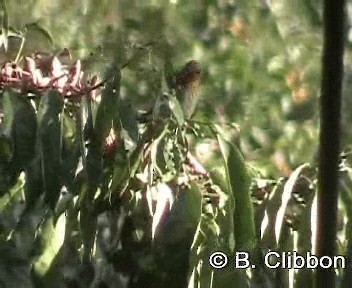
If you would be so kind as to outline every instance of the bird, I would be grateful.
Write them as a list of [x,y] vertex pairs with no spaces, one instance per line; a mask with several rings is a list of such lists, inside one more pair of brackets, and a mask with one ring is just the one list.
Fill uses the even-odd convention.
[[[175,72],[170,61],[166,61],[165,66],[166,75],[165,76],[167,84],[170,90],[176,92],[176,96],[181,105],[185,120],[186,119],[190,119],[194,114],[199,99],[201,72],[200,64],[195,60],[190,60],[185,64],[181,70]],[[162,97],[160,96],[154,104],[153,108],[145,112],[141,111],[139,113],[138,120],[142,123],[149,122],[154,113],[155,118],[159,119],[160,115],[164,116],[160,118],[168,118],[164,115],[170,115],[170,110],[168,107],[167,93]]]
[[190,119],[194,115],[197,105],[199,101],[200,91],[201,69],[200,64],[195,60],[189,60],[180,71],[175,74],[175,86],[177,93],[179,96],[179,101],[181,102],[185,119]]

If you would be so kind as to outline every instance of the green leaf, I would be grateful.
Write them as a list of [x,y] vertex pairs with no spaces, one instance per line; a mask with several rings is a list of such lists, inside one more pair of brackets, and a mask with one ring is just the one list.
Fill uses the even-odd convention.
[[275,231],[275,237],[278,244],[279,244],[282,232],[282,228],[285,223],[284,218],[285,220],[285,213],[286,213],[289,201],[291,199],[294,187],[299,176],[305,168],[309,167],[309,163],[305,163],[296,168],[294,172],[292,172],[289,178],[285,184],[284,187],[281,199],[281,203],[280,207],[277,212],[276,216]]
[[97,111],[96,117],[94,123],[94,139],[91,139],[94,141],[94,145],[101,148],[101,146],[106,137],[107,137],[112,126],[113,121],[118,110],[118,104],[120,89],[121,72],[117,67],[112,67],[107,73],[106,78],[113,80],[108,81],[104,90],[102,94],[102,98]]
[[[80,133],[77,133],[77,123],[75,123],[75,119],[67,114],[67,111],[64,111],[61,118],[62,123],[62,129],[61,151],[62,155],[61,164],[62,171],[63,185],[70,187],[73,183],[79,161],[81,154],[81,137]],[[78,123],[80,119],[76,119]]]
[[217,137],[221,152],[223,156],[224,162],[226,169],[226,173],[230,188],[233,194],[234,202],[234,215],[235,249],[238,251],[251,251],[254,247],[256,240],[253,205],[252,204],[250,192],[250,177],[247,170],[245,162],[237,147],[224,140],[220,134],[217,134]]
[[[101,183],[103,175],[103,162],[102,151],[105,140],[109,133],[117,113],[120,85],[121,74],[119,69],[112,67],[107,73],[106,78],[109,79],[103,92],[101,101],[98,106],[96,116],[93,125],[93,129],[91,129],[89,121],[87,121],[88,132],[87,135],[88,149],[86,159],[84,166],[86,174],[86,183],[82,185],[82,188],[80,192],[80,226],[84,248],[83,253],[84,260],[90,261],[90,258],[95,239],[96,227],[96,216],[94,210],[94,198],[98,188]],[[89,120],[91,114],[91,110],[88,102],[87,111],[88,114],[86,118]],[[85,142],[83,139],[81,146],[85,146]],[[84,111],[81,111],[81,115],[84,115]]]
[[172,63],[169,59],[168,56],[165,61],[163,72],[164,72],[164,76],[166,84],[169,89],[174,89],[175,87],[175,71]]
[[86,166],[86,158],[88,151],[87,147],[88,139],[91,139],[93,134],[93,119],[91,105],[90,100],[86,97],[82,97],[81,102],[79,114],[79,118],[76,122],[76,125],[77,137],[80,147],[83,165],[84,166]]
[[0,49],[3,45],[5,50],[6,51],[7,51],[8,45],[9,22],[8,17],[8,13],[7,9],[6,0],[1,0],[0,3],[0,16],[1,26],[0,45]]
[[0,182],[0,190],[6,190],[7,186],[12,184],[18,176],[20,172],[24,170],[29,164],[35,153],[35,145],[37,124],[34,110],[29,101],[23,95],[12,92],[5,91],[3,101],[5,115],[4,119],[2,147],[8,161],[0,161],[0,169],[3,173]]
[[165,220],[160,224],[160,229],[155,238],[156,242],[166,245],[174,244],[179,242],[186,241],[186,240],[191,243],[197,227],[199,223],[201,215],[201,206],[202,199],[201,195],[198,185],[192,184],[190,189],[180,190],[178,195],[169,213],[165,216]]
[[[103,139],[99,136],[94,128],[92,110],[92,106],[90,100],[86,98],[83,98],[81,103],[80,116],[80,122],[76,124],[78,124],[77,131],[80,131],[79,140],[81,153],[83,161],[83,165],[87,175],[88,191],[88,195],[83,195],[81,200],[89,195],[90,200],[86,199],[87,201],[91,201],[93,197],[101,179],[103,162],[102,155],[102,147]],[[98,109],[101,107],[99,105]]]
[[160,152],[163,146],[162,145],[164,144],[165,136],[168,130],[167,131],[167,126],[165,126],[164,129],[159,136],[152,141],[150,151],[150,155],[151,165],[150,167],[152,171],[150,174],[154,176],[158,176],[157,175],[161,176],[163,174],[162,167],[163,169],[165,163],[163,162],[164,158],[160,156]]
[[52,35],[51,34],[51,33],[37,22],[33,22],[33,23],[26,24],[25,27],[26,32],[30,32],[35,33],[39,35],[41,35],[48,41],[50,45],[52,45],[54,44]]
[[37,274],[43,277],[47,273],[51,266],[60,249],[64,242],[66,220],[66,216],[63,214],[58,220],[55,225],[52,217],[47,219],[41,229],[39,229],[38,233],[43,243],[43,250],[39,257],[34,264],[34,269]]
[[38,154],[35,158],[30,164],[25,171],[26,178],[25,185],[25,191],[26,205],[27,209],[30,209],[35,206],[36,202],[40,196],[44,193],[43,181],[42,164],[41,156]]
[[266,209],[266,219],[267,223],[265,227],[262,225],[261,230],[262,228],[261,234],[262,232],[261,238],[262,238],[261,242],[263,246],[269,249],[273,249],[277,248],[275,233],[275,227],[277,212],[279,210],[281,203],[281,199],[284,187],[284,181],[281,177],[277,182],[275,186],[270,194],[270,197]]
[[4,133],[11,137],[14,147],[14,152],[12,160],[12,166],[13,170],[22,169],[26,166],[33,157],[34,153],[35,136],[37,125],[36,123],[35,112],[29,101],[22,95],[11,92],[5,92],[4,97],[4,107],[5,115],[4,119],[5,125]]
[[176,199],[172,206],[171,210],[165,215],[158,228],[155,237],[155,251],[158,256],[158,268],[164,278],[160,287],[185,287],[189,272],[191,245],[201,218],[202,202],[202,197],[198,186],[193,183],[190,189],[180,190]]
[[[184,217],[185,217],[187,222],[187,226],[195,232],[195,229],[198,225],[201,217],[202,207],[202,196],[200,191],[198,185],[191,183],[191,185],[189,189],[184,190],[180,190],[180,195],[178,200],[176,200],[176,206],[179,200],[180,201],[180,205],[183,212],[182,212]],[[184,203],[183,205],[181,204]]]
[[6,163],[10,162],[12,157],[13,157],[13,151],[10,139],[4,135],[1,135],[0,133],[0,163]]
[[[93,204],[87,201],[83,201],[81,205],[79,220],[79,226],[81,234],[81,237],[83,245],[83,261],[90,261],[91,256],[96,237],[97,227],[97,220],[96,216],[93,212]],[[81,195],[87,195],[87,193],[82,190]],[[87,189],[84,184],[82,189]]]
[[114,169],[112,175],[111,188],[112,192],[115,192],[116,190],[120,190],[121,186],[121,183],[128,178],[128,174],[130,170],[130,164],[126,151],[122,148],[123,149],[118,149],[118,150],[115,156],[114,163]]
[[93,196],[101,181],[101,179],[103,172],[103,164],[102,151],[91,145],[88,149],[88,153],[86,159],[86,166],[87,180],[89,187],[89,196],[91,200]]
[[120,119],[121,125],[120,130],[121,128],[121,136],[124,141],[125,148],[130,151],[134,149],[139,135],[138,131],[137,118],[137,113],[129,99],[119,97],[118,106],[118,112]]
[[[115,158],[116,162],[115,162],[113,175],[110,187],[112,194],[117,192],[119,197],[124,192],[129,183],[130,179],[134,177],[140,164],[145,146],[148,143],[154,138],[158,137],[158,134],[155,135],[155,131],[153,130],[154,126],[148,126],[147,129],[139,140],[135,149],[129,154],[125,151],[124,146],[120,147]],[[162,131],[158,131],[156,132],[162,133]]]
[[225,288],[226,287],[239,287],[243,288],[250,287],[248,279],[248,277],[246,274],[244,269],[238,269],[236,270],[232,268],[234,267],[228,267],[227,269],[221,270],[221,269],[214,271],[213,280],[212,284],[213,283],[212,287],[216,288],[221,287]]
[[1,197],[0,198],[0,210],[1,212],[6,211],[7,208],[11,209],[12,208],[15,201],[19,201],[21,198],[24,185],[24,177],[22,177],[20,176],[15,185],[8,190],[10,191]]
[[38,110],[38,137],[42,164],[43,186],[45,193],[45,201],[49,204],[52,209],[54,209],[60,194],[61,186],[61,177],[60,173],[61,165],[61,125],[59,115],[61,113],[63,105],[63,97],[56,91],[50,90],[41,99]]
[[184,121],[184,116],[182,108],[179,102],[175,96],[170,96],[169,99],[169,106],[171,111],[175,117],[178,124],[181,126],[184,124],[185,120]]

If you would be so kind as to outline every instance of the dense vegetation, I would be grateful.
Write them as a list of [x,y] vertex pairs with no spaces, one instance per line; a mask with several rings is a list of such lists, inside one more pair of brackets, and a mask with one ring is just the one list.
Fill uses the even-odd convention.
[[[0,133],[0,287],[294,287],[313,287],[313,270],[266,269],[262,257],[268,250],[305,252],[314,251],[318,153],[319,100],[322,44],[322,0],[235,1],[225,0],[66,1],[0,1],[1,16]],[[349,124],[352,119],[350,92],[351,40],[349,26],[346,31],[345,72],[342,118],[342,152],[340,166],[340,190],[337,243],[338,254],[351,256],[352,190],[351,150],[352,131]],[[257,269],[234,270],[231,262],[221,271],[209,266],[209,255],[216,250],[233,256],[236,251],[248,251]],[[188,76],[184,65],[194,58],[200,66],[200,80]],[[338,283],[348,287],[351,273],[340,268],[336,273]],[[185,97],[199,95],[199,100],[194,115],[190,115]]]

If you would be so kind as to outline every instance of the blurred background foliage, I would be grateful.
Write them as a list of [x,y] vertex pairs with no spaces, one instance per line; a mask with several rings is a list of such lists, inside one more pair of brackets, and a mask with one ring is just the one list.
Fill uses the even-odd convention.
[[[103,73],[113,57],[122,65],[128,63],[128,67],[123,71],[122,91],[140,109],[149,109],[160,90],[160,78],[166,60],[179,67],[192,58],[200,61],[202,68],[202,81],[201,100],[196,119],[224,123],[238,123],[241,128],[241,147],[248,159],[259,165],[264,176],[285,175],[303,161],[314,159],[317,147],[317,104],[320,74],[320,53],[322,45],[321,33],[322,13],[321,1],[316,0],[274,1],[219,1],[198,0],[194,1],[85,1],[7,1],[11,27],[19,29],[35,23],[38,29],[28,29],[23,55],[39,51],[50,52],[68,47],[73,59],[84,58],[84,68],[94,73]],[[39,28],[52,36],[53,46],[44,33],[38,33]],[[10,44],[8,55],[18,50]],[[10,55],[2,56],[11,59]]]
[[[315,166],[317,158],[319,118],[318,102],[319,98],[322,42],[322,0],[191,0],[84,0],[80,1],[8,0],[6,4],[8,18],[2,13],[2,35],[9,32],[7,50],[2,36],[0,56],[1,62],[14,60],[23,43],[22,55],[47,54],[60,54],[65,47],[70,52],[59,57],[65,65],[81,58],[84,72],[104,79],[110,64],[117,63],[121,70],[120,96],[138,110],[148,112],[165,89],[165,76],[172,65],[176,71],[189,60],[195,59],[202,65],[201,98],[195,117],[191,121],[199,125],[218,124],[227,140],[238,146],[251,173],[258,179],[271,179],[251,184],[256,200],[255,220],[256,232],[260,230],[265,210],[270,217],[267,232],[262,236],[265,249],[273,247],[275,216],[282,204],[289,207],[285,216],[294,231],[301,230],[300,245],[311,225],[305,221],[302,226],[294,221],[308,216],[313,199],[311,191],[315,189]],[[120,211],[109,211],[107,217],[91,218],[89,214],[83,216],[71,207],[66,214],[52,215],[37,203],[23,204],[27,196],[23,194],[23,188],[37,183],[27,183],[22,172],[15,184],[0,199],[2,243],[0,247],[16,264],[6,268],[8,262],[0,260],[0,273],[7,273],[10,282],[0,283],[0,287],[87,287],[89,282],[94,287],[128,287],[138,287],[146,279],[150,280],[155,265],[147,251],[150,243],[137,242],[138,234],[130,232],[146,225],[143,214],[132,200]],[[350,91],[352,87],[351,50],[352,1],[348,1],[348,15],[343,114],[343,150],[349,155],[352,133],[350,125],[352,119]],[[62,233],[77,225],[79,221],[97,231],[96,264],[93,270],[90,261],[78,266],[77,234]],[[214,139],[195,137],[191,152],[204,164],[214,156]],[[203,268],[203,275],[193,274],[193,281],[208,285],[211,280],[213,287],[229,287],[234,278],[241,283],[243,275],[223,274],[210,279],[205,272],[209,267]],[[301,202],[292,196],[291,202],[281,203],[281,193],[294,193],[298,189],[297,178],[304,182],[301,191],[307,191],[305,202],[308,208],[302,208]],[[210,235],[219,236],[213,217],[213,209],[202,207],[206,216],[201,223]],[[350,202],[352,173],[345,161],[342,166],[345,184],[344,204]],[[210,239],[211,245],[201,252],[205,255],[215,248],[230,249],[230,245],[221,243],[225,236],[217,241]],[[66,263],[62,272],[67,279],[75,279],[64,284],[52,281],[58,277],[55,273],[62,263]],[[263,282],[260,273],[254,275],[253,287],[270,286],[271,275]],[[286,231],[279,248],[297,247],[289,236],[291,232]],[[220,213],[217,217],[221,232],[231,234],[220,223],[228,225],[228,215]],[[121,241],[127,248],[107,256],[106,251],[113,250]],[[340,253],[348,251],[347,236],[342,236]],[[4,235],[18,243],[34,243],[33,246],[25,245],[10,246]],[[65,128],[68,134],[77,132],[68,119]],[[199,221],[196,207],[190,207],[193,216],[185,216]],[[292,180],[285,190],[283,182],[289,175]],[[197,259],[191,259],[191,266],[200,267]],[[36,260],[32,270],[28,268],[33,256]],[[82,180],[78,179],[73,185],[83,185]],[[301,249],[311,250],[310,242]],[[89,247],[91,239],[82,239]],[[311,163],[313,167],[307,168],[303,163]],[[269,205],[266,196],[272,192]],[[137,192],[134,199],[137,203],[140,196]],[[180,247],[172,246],[170,250],[175,251]],[[63,250],[63,242],[70,244]],[[304,282],[295,282],[298,288]],[[172,287],[164,282],[163,287]],[[171,271],[160,271],[166,275]],[[53,199],[52,207],[58,199]],[[348,207],[344,213],[350,213]]]

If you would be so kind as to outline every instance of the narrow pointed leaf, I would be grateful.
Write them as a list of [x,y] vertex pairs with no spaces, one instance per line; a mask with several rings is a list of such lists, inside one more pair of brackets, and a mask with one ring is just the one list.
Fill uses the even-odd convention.
[[254,214],[250,192],[250,178],[243,157],[235,146],[225,140],[217,133],[217,138],[219,143],[220,149],[222,153],[226,169],[227,178],[233,194],[235,204],[234,219],[234,225],[236,250],[241,251],[249,251],[254,248],[255,242],[255,233]]
[[3,151],[7,156],[7,161],[1,161],[0,166],[0,170],[4,173],[1,178],[0,189],[6,189],[7,185],[11,185],[18,176],[20,172],[24,170],[28,166],[34,155],[36,136],[36,132],[37,126],[35,112],[29,101],[22,95],[14,92],[6,91],[3,96],[4,114],[3,139]]
[[40,149],[42,165],[43,185],[45,193],[45,201],[49,204],[52,209],[54,209],[60,194],[61,184],[60,167],[61,157],[61,148],[60,144],[61,138],[61,125],[59,115],[61,113],[63,105],[63,100],[61,95],[57,92],[51,90],[42,97],[38,111],[38,134],[40,145]]

